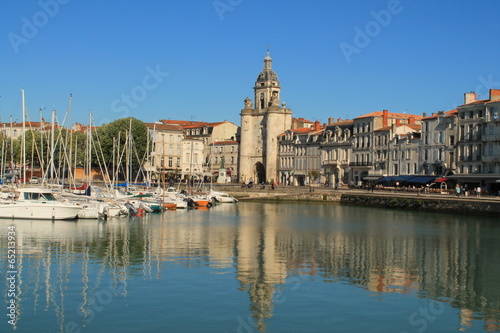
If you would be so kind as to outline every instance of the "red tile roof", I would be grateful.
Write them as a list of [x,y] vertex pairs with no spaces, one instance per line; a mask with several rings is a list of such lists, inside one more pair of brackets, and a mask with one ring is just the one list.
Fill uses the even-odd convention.
[[[456,109],[452,110],[444,112],[445,115],[446,113],[446,117],[452,116],[458,113],[458,111],[459,110]],[[437,114],[438,113],[434,114],[428,117],[422,118],[424,120],[432,119],[437,118]]]
[[310,124],[315,123],[304,118],[292,118],[292,121],[301,121],[305,123],[312,123]]
[[147,123],[143,123],[150,129],[165,130],[182,131],[182,127],[178,125],[165,124]]
[[[388,112],[388,117],[391,118],[404,118],[406,119],[412,117],[416,120],[419,120],[423,118],[423,116],[403,113],[398,113]],[[365,118],[370,117],[382,117],[384,112],[380,111],[376,111],[354,118],[357,119]]]
[[312,128],[300,128],[296,129],[291,129],[292,132],[297,133],[307,133],[312,132],[315,130]]

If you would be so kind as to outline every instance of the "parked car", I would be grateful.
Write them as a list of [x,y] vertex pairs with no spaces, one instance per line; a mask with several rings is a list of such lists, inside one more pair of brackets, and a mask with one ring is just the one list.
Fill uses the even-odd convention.
[[39,181],[38,177],[35,176],[31,177],[31,178],[29,182],[32,184],[38,184],[39,182]]

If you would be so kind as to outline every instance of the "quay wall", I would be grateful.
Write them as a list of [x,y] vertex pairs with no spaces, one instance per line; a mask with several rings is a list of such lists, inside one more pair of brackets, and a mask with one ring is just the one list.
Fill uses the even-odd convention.
[[385,208],[415,210],[444,213],[455,213],[477,215],[494,215],[500,213],[500,201],[494,201],[486,199],[482,200],[467,200],[467,198],[459,198],[455,199],[451,198],[419,197],[395,196],[383,196],[356,194],[342,194],[340,202],[343,204],[358,205]]
[[453,195],[427,194],[400,192],[382,192],[368,193],[365,191],[346,190],[337,192],[333,191],[328,191],[318,188],[312,191],[303,188],[299,189],[290,187],[278,190],[268,190],[225,188],[224,190],[242,201],[281,202],[292,202],[357,205],[391,209],[415,210],[444,213],[454,213],[480,215],[494,215],[500,213],[500,198],[490,197],[462,197],[458,198]]

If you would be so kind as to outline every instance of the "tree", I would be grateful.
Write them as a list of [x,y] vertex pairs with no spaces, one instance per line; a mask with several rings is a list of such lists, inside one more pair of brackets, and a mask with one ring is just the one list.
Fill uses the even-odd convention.
[[[101,126],[95,132],[93,140],[100,145],[102,152],[98,151],[99,157],[104,159],[104,163],[110,168],[113,164],[113,157],[116,161],[116,152],[118,148],[118,156],[126,156],[122,153],[131,147],[133,148],[128,152],[131,156],[130,163],[135,174],[143,164],[145,155],[146,157],[151,152],[147,152],[148,129],[143,122],[133,117],[128,118],[123,118]],[[128,162],[123,157],[121,160],[121,167],[128,166]]]
[[320,175],[319,171],[315,170],[313,170],[309,172],[308,175],[311,182],[316,180],[319,179]]

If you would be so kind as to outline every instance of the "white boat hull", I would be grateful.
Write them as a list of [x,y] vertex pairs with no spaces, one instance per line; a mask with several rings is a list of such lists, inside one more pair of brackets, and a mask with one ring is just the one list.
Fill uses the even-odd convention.
[[219,201],[221,203],[236,203],[237,201],[238,200],[233,197],[225,196],[218,196],[216,195],[215,197],[217,201]]
[[52,220],[65,220],[76,219],[81,210],[81,207],[71,205],[67,205],[63,203],[47,203],[41,204],[39,203],[33,204],[29,202],[14,202],[10,203],[4,203],[0,204],[0,218],[29,219]]

